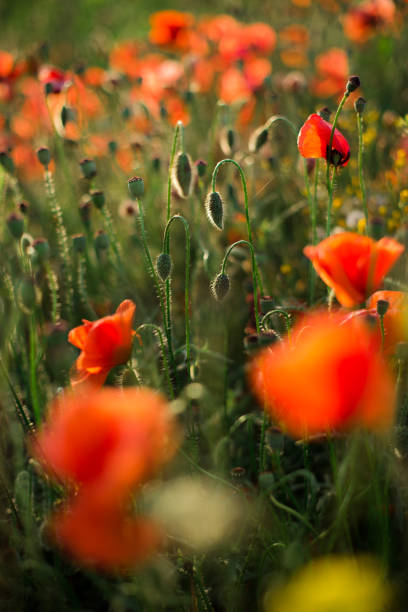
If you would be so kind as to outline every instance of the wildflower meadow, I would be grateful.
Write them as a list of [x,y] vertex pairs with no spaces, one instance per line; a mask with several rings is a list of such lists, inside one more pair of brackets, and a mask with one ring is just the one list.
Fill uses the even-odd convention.
[[0,5],[0,270],[0,612],[407,612],[408,585],[408,4],[406,0],[224,0],[215,4],[92,0],[76,3],[17,1]]

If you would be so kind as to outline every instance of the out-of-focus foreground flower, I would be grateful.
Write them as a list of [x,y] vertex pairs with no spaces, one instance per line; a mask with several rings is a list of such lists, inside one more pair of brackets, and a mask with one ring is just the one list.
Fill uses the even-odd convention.
[[268,591],[265,600],[265,612],[329,612],[386,612],[391,598],[391,587],[386,581],[379,565],[372,559],[368,557],[357,558],[328,556],[313,561],[298,571],[288,584],[282,587]]
[[334,290],[337,299],[344,307],[351,307],[361,304],[368,296],[379,288],[384,278],[404,250],[404,246],[391,238],[383,238],[377,242],[370,238],[349,232],[345,232],[327,238],[315,246],[308,246],[304,247],[304,253],[312,262],[317,273],[326,284]]
[[346,139],[339,130],[335,129],[332,143],[331,152],[329,150],[332,125],[317,114],[311,114],[308,118],[300,130],[298,136],[298,148],[301,155],[306,158],[321,158],[327,160],[337,166],[343,166],[347,164],[350,157],[350,150],[349,145]]
[[299,322],[289,338],[264,350],[255,357],[250,367],[250,382],[259,401],[276,421],[281,424],[290,435],[299,438],[334,430],[343,431],[361,427],[376,431],[386,431],[392,424],[394,413],[394,383],[381,354],[378,340],[364,320],[355,318],[344,324],[344,316],[340,314],[331,315],[322,312],[309,314]]
[[114,568],[142,560],[157,542],[157,529],[150,526],[146,534],[142,529],[143,522],[128,515],[127,507],[133,489],[147,480],[170,458],[176,447],[174,425],[167,403],[161,395],[148,388],[126,389],[96,389],[89,387],[76,392],[69,392],[58,398],[51,406],[47,421],[32,444],[33,453],[51,478],[61,480],[71,491],[71,497],[68,503],[51,521],[51,532],[62,547],[83,563],[89,563],[106,568]]
[[84,324],[73,329],[69,332],[68,339],[72,344],[82,350],[75,364],[74,370],[71,376],[71,382],[73,386],[83,383],[101,386],[104,382],[109,372],[113,367],[127,362],[131,353],[133,338],[135,334],[132,327],[136,306],[131,300],[125,300],[118,307],[115,313],[92,322],[84,320]]

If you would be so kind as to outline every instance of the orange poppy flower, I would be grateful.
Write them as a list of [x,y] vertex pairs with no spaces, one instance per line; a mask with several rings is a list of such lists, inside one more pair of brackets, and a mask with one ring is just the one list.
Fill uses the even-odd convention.
[[151,28],[149,35],[150,41],[157,45],[170,47],[174,49],[183,50],[187,49],[189,45],[190,29],[194,22],[193,16],[189,13],[185,13],[174,10],[164,10],[153,14],[150,18]]
[[374,326],[373,333],[377,336],[377,341],[381,343],[382,337],[380,323],[380,317],[377,311],[377,303],[381,300],[388,302],[388,309],[383,317],[384,331],[384,350],[387,355],[391,355],[395,352],[396,346],[399,342],[408,342],[408,295],[399,291],[378,291],[369,297],[366,304],[367,308],[355,311],[351,313],[346,317],[345,322],[350,318],[357,317],[363,318],[369,316],[378,323]]
[[315,62],[318,71],[318,75],[312,82],[311,89],[315,96],[322,97],[327,97],[342,94],[349,75],[350,74],[347,54],[343,49],[337,48],[331,48],[326,52],[321,54],[316,57]]
[[299,438],[331,431],[346,431],[357,426],[376,431],[386,431],[393,422],[395,392],[392,378],[378,348],[378,344],[362,319],[351,320],[347,325],[341,325],[343,318],[341,314],[315,313],[306,316],[294,329],[291,337],[264,350],[256,356],[250,367],[250,382],[257,397],[272,417],[282,425],[291,436]]
[[395,16],[395,6],[393,0],[370,0],[370,1],[351,8],[343,20],[344,31],[347,37],[351,40],[358,43],[364,43],[385,26],[392,24]]
[[335,128],[332,144],[331,152],[329,152],[330,138],[332,129],[332,125],[317,114],[311,114],[299,131],[298,140],[298,148],[301,155],[306,158],[322,158],[338,165],[343,166],[347,164],[350,157],[350,150],[348,142],[342,134]]
[[90,503],[86,495],[79,495],[66,507],[51,519],[49,531],[51,536],[63,550],[83,565],[89,565],[107,571],[117,571],[142,563],[154,553],[160,543],[161,535],[159,528],[155,523],[145,518],[128,516],[121,509],[114,506],[100,508]]
[[344,307],[352,307],[362,303],[373,291],[378,289],[387,273],[403,252],[404,246],[390,238],[383,238],[376,243],[372,238],[348,232],[328,237],[316,246],[308,246],[304,248],[304,253],[312,262],[317,273],[326,284],[334,290],[337,299]]
[[89,383],[100,386],[104,383],[109,372],[114,366],[128,362],[131,353],[133,337],[135,333],[132,329],[132,325],[136,307],[132,300],[125,300],[118,307],[115,313],[93,322],[83,320],[84,324],[73,329],[69,332],[68,341],[81,350],[80,354],[75,364],[74,372],[71,376],[71,384]]

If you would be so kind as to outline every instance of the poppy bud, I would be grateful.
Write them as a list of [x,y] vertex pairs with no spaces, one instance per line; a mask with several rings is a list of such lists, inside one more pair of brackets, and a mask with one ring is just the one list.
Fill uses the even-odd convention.
[[350,93],[354,91],[360,87],[360,79],[357,75],[353,75],[349,77],[346,87],[346,92]]
[[112,140],[110,142],[109,140],[108,146],[109,150],[112,155],[115,154],[118,148],[118,145],[116,141]]
[[179,196],[183,198],[189,197],[192,189],[194,177],[194,168],[190,157],[187,153],[179,152],[174,161],[172,172],[172,178],[173,184]]
[[109,238],[107,234],[102,230],[101,230],[96,233],[94,240],[94,244],[96,252],[101,252],[107,250],[109,246]]
[[52,83],[51,82],[47,82],[46,84],[45,82],[44,89],[45,95],[47,96],[52,93],[54,92],[54,87]]
[[359,115],[363,114],[366,105],[366,101],[364,98],[360,97],[355,101],[354,106],[355,110]]
[[50,253],[50,249],[48,241],[44,238],[37,238],[32,244],[33,250],[34,248],[34,253],[35,257],[34,258],[37,263],[42,263],[48,260]]
[[195,162],[195,164],[198,174],[199,177],[202,178],[205,176],[207,169],[208,164],[205,161],[201,159]]
[[318,115],[323,119],[326,121],[330,121],[331,112],[329,108],[328,107],[324,107],[318,111]]
[[31,313],[34,308],[36,304],[36,291],[33,279],[29,278],[23,278],[19,283],[17,292],[18,298],[18,302],[21,309],[27,314]]
[[205,206],[207,216],[209,220],[217,229],[222,230],[223,228],[223,202],[221,196],[218,192],[214,191],[209,193],[206,199]]
[[377,311],[377,312],[380,316],[381,317],[385,315],[389,307],[389,302],[386,300],[380,300],[382,299],[378,300],[376,305]]
[[225,298],[229,291],[230,287],[230,281],[228,276],[224,273],[219,273],[215,278],[211,285],[211,289],[214,296],[216,300],[221,301]]
[[383,219],[379,217],[375,217],[370,220],[369,226],[369,235],[375,240],[379,240],[386,235],[386,229],[385,224]]
[[130,195],[134,198],[139,198],[143,196],[144,192],[144,183],[143,178],[134,176],[128,180],[128,187]]
[[0,163],[5,170],[10,174],[14,172],[15,166],[14,168],[14,163],[12,159],[8,154],[6,151],[1,151],[0,154]]
[[164,282],[167,280],[170,274],[172,265],[170,254],[162,252],[164,253],[159,254],[156,261],[156,266],[157,272],[161,280]]
[[48,148],[44,147],[40,147],[42,148],[37,149],[37,157],[40,163],[46,168],[47,168],[51,160],[51,154]]
[[122,117],[125,121],[129,120],[132,115],[132,110],[128,107],[124,107],[122,111]]
[[16,213],[12,213],[6,220],[7,226],[14,238],[20,239],[23,234],[24,230],[24,221],[22,217]]
[[234,147],[236,139],[236,135],[234,130],[230,128],[230,129],[227,130],[226,137],[228,145],[230,147],[231,151]]
[[159,157],[154,157],[152,160],[152,168],[155,172],[159,172],[160,170],[161,165],[161,161]]
[[251,136],[248,143],[249,151],[256,154],[267,141],[268,137],[268,130],[265,126],[261,126],[254,131]]
[[104,192],[97,190],[95,190],[90,193],[92,201],[96,207],[96,208],[100,209],[104,206],[105,202],[105,199]]
[[63,127],[65,127],[67,123],[71,121],[71,122],[75,120],[75,110],[70,107],[64,105],[62,108],[61,113],[61,120]]
[[76,234],[72,236],[72,242],[74,250],[77,253],[82,253],[85,251],[86,245],[86,239],[84,235],[82,234]]
[[87,179],[91,179],[95,177],[97,173],[96,165],[94,160],[90,159],[83,159],[80,163],[81,170],[83,174],[83,177]]

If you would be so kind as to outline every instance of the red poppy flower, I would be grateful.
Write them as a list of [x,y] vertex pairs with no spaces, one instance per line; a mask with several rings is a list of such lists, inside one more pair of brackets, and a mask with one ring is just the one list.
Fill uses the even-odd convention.
[[154,13],[150,18],[151,28],[149,38],[152,43],[162,46],[170,47],[175,49],[184,50],[189,47],[190,30],[194,22],[193,16],[189,13],[185,13],[174,10],[167,10]]
[[93,322],[84,320],[84,324],[73,329],[69,332],[68,339],[72,344],[82,350],[75,364],[74,372],[71,376],[72,386],[81,383],[91,383],[98,386],[103,384],[110,370],[115,366],[127,362],[131,353],[133,337],[136,333],[132,330],[132,326],[136,305],[130,300],[125,300],[118,307],[115,314],[105,317]]
[[385,26],[392,24],[395,16],[395,6],[393,0],[371,0],[355,7],[351,8],[343,20],[344,31],[347,37],[351,40],[358,43],[364,43]]
[[57,68],[50,66],[45,65],[40,68],[39,72],[38,77],[41,83],[45,86],[49,86],[51,92],[56,94],[61,92],[64,87],[69,83],[69,79],[67,78],[65,73],[61,70]]
[[311,86],[313,94],[319,97],[328,97],[342,94],[350,73],[347,54],[343,49],[337,48],[332,48],[327,51],[317,56],[315,60],[316,67],[319,75],[313,79]]
[[404,246],[390,238],[383,238],[377,242],[370,238],[356,234],[346,232],[328,237],[316,246],[308,246],[304,248],[304,253],[312,262],[317,273],[326,284],[334,290],[337,299],[344,307],[352,307],[360,304],[365,301],[366,297],[379,288],[385,276],[403,252]]
[[331,152],[329,152],[330,138],[332,129],[332,125],[317,114],[311,114],[299,131],[298,140],[298,148],[301,155],[306,158],[323,158],[338,166],[342,166],[346,165],[350,157],[350,150],[348,142],[342,134],[335,128],[333,138]]
[[277,421],[295,438],[318,434],[334,430],[345,431],[355,427],[361,427],[376,431],[382,431],[391,427],[394,411],[394,386],[393,381],[371,332],[360,318],[341,326],[344,317],[340,314],[314,313],[305,317],[294,329],[291,337],[264,350],[255,358],[250,367],[250,383],[260,402],[271,415]]

